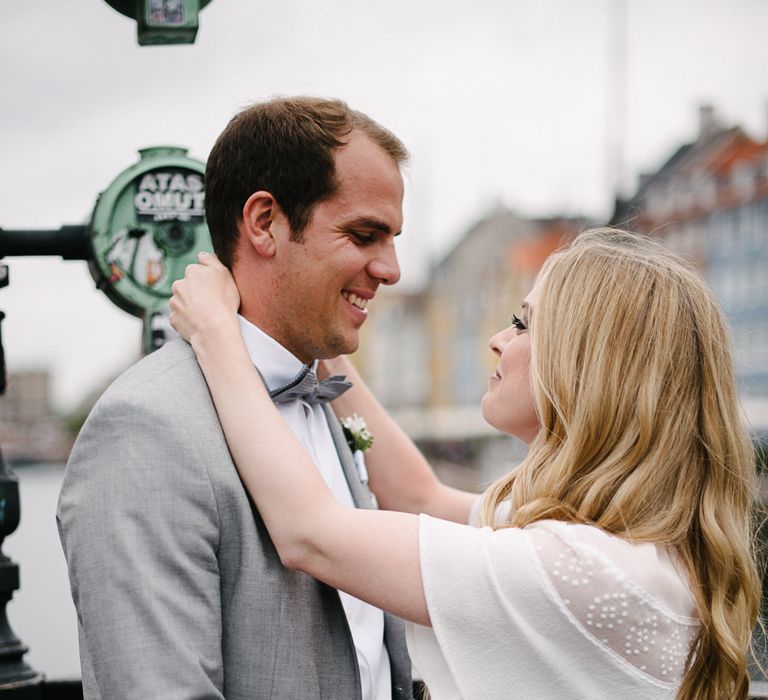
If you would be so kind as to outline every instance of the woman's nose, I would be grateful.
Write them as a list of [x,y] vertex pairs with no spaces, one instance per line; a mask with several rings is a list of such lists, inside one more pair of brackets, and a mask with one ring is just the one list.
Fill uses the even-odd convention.
[[517,329],[514,325],[510,325],[490,338],[489,343],[490,349],[496,354],[500,356],[512,337],[516,334]]

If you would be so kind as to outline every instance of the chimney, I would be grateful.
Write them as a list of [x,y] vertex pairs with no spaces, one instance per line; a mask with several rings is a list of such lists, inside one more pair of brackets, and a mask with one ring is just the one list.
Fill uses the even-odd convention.
[[642,190],[653,178],[653,173],[640,173],[638,176],[638,190]]
[[712,136],[719,130],[720,126],[716,117],[714,107],[709,104],[704,104],[699,107],[699,134],[698,139],[701,141],[708,139]]

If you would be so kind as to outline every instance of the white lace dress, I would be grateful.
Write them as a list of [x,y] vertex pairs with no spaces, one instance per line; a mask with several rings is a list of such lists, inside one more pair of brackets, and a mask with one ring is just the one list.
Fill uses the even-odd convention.
[[428,686],[432,700],[571,699],[651,700],[675,698],[687,655],[699,624],[688,586],[665,546],[634,544],[608,534],[595,527],[549,520],[520,529],[491,530],[464,526],[421,515],[420,520],[420,555],[423,583],[433,628],[408,624],[407,639],[414,666]]

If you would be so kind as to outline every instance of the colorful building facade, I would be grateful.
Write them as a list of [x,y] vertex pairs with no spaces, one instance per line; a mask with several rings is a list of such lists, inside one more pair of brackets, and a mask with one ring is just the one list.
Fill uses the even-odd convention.
[[768,141],[755,140],[739,127],[726,128],[719,123],[711,107],[701,107],[698,139],[682,146],[654,173],[642,176],[637,192],[627,201],[619,203],[613,218],[614,224],[663,238],[668,245],[693,261],[699,268],[716,295],[728,319],[731,329],[737,377],[749,423],[758,434],[768,431]]

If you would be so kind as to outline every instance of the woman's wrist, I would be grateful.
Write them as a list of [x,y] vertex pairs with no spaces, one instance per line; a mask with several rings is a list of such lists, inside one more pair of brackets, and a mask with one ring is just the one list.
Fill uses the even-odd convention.
[[209,353],[227,345],[234,340],[239,341],[241,335],[239,322],[236,315],[224,314],[199,326],[190,336],[189,342],[198,356]]

